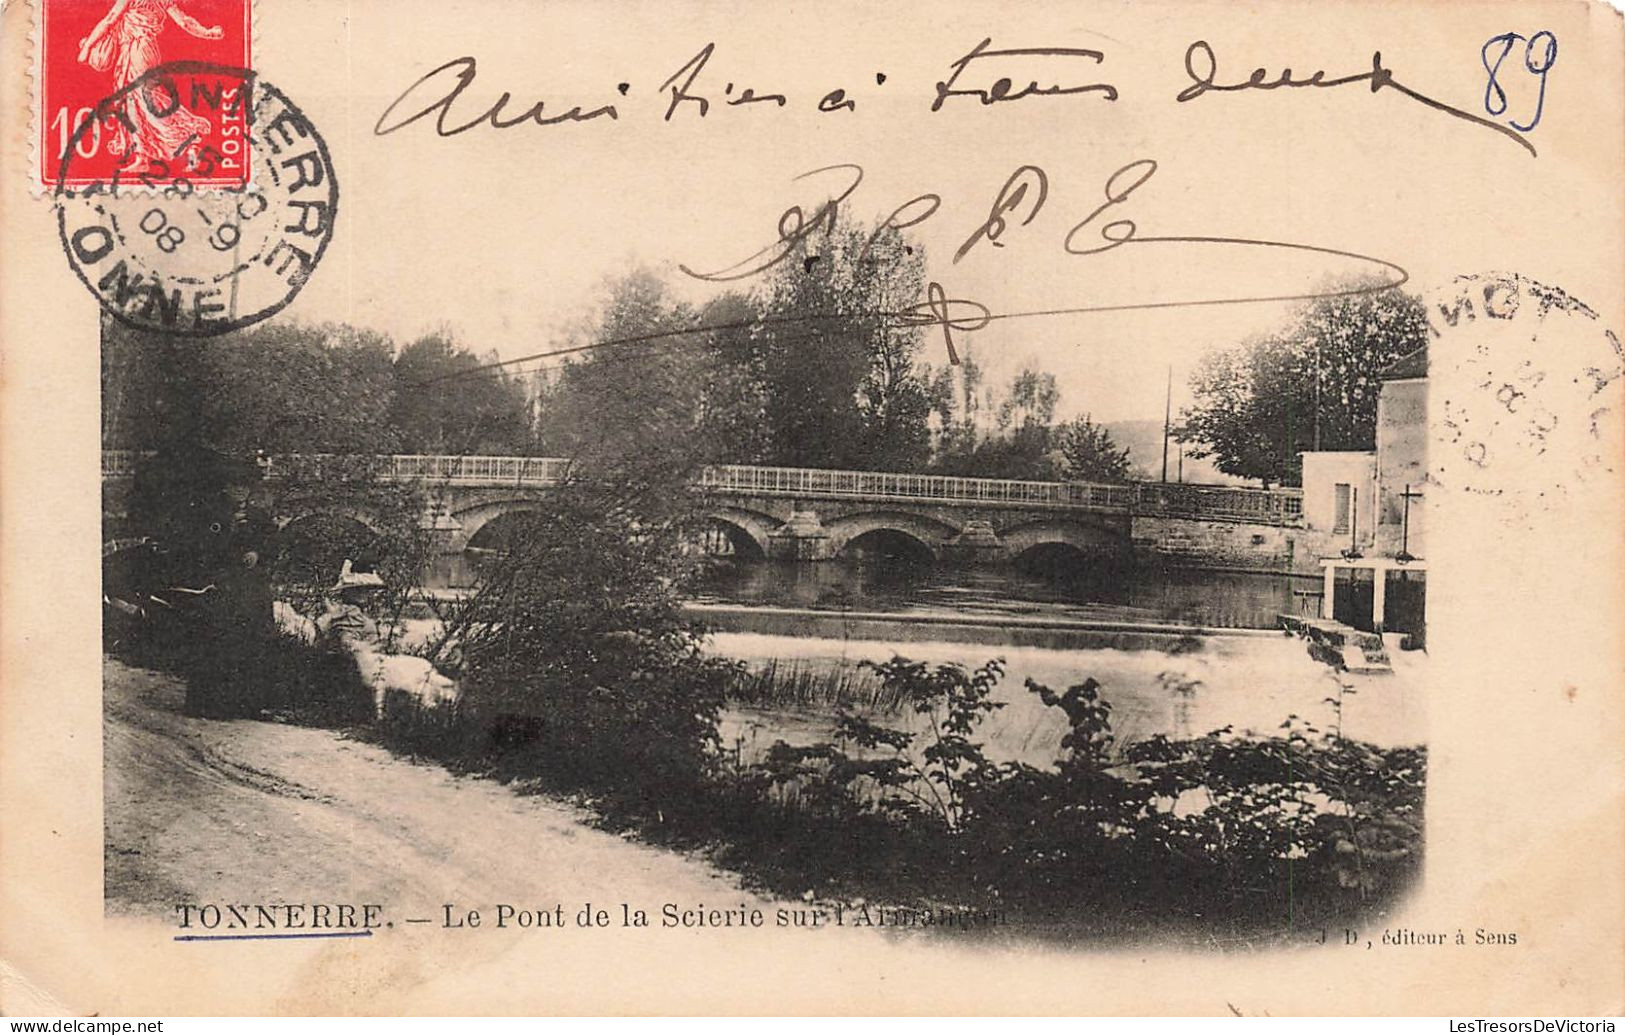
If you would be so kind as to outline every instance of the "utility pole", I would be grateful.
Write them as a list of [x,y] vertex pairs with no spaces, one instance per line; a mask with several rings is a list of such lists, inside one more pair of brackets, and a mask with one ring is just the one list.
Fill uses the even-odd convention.
[[1313,449],[1318,452],[1321,448],[1320,418],[1321,402],[1321,349],[1318,337],[1314,343],[1314,379],[1313,402],[1314,407],[1313,422]]
[[1161,479],[1162,483],[1167,483],[1168,465],[1168,454],[1171,424],[1171,399],[1172,363],[1168,365],[1167,388],[1165,403],[1165,417],[1162,459]]

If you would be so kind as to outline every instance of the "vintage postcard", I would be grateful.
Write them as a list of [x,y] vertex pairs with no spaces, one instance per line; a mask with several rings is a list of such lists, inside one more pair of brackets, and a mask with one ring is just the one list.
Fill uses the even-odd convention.
[[515,3],[481,0],[11,0],[0,9],[0,823],[0,1010],[12,1015],[817,1013],[1607,1015],[1625,1005],[1625,17],[1604,2],[1052,3]]

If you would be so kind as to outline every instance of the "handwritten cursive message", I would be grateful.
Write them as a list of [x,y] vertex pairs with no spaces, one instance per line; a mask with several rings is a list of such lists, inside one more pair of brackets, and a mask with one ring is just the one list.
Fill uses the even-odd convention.
[[[945,64],[941,79],[911,87],[876,71],[872,86],[833,82],[802,97],[768,83],[748,83],[728,73],[716,42],[707,42],[667,74],[617,82],[598,104],[558,107],[543,99],[517,101],[508,89],[493,93],[480,80],[475,56],[454,57],[418,77],[385,107],[374,126],[375,135],[388,136],[422,123],[441,139],[480,129],[495,131],[585,123],[620,124],[640,97],[658,102],[645,108],[663,123],[704,123],[743,107],[768,112],[806,107],[833,118],[848,118],[863,110],[873,91],[919,90],[919,113],[927,118],[968,107],[998,109],[1014,105],[1068,105],[1084,111],[1127,101],[1105,49],[1064,45],[998,46],[987,36]],[[1141,193],[1159,172],[1155,158],[1137,157],[1113,171],[1100,186],[1100,198],[1089,210],[1055,214],[1050,208],[1052,173],[1035,164],[1018,164],[990,198],[987,208],[966,222],[951,264],[979,250],[1004,248],[1008,236],[1052,233],[1060,260],[1085,262],[1118,248],[1154,248],[1171,262],[1195,258],[1188,297],[1117,303],[1064,302],[1049,308],[1000,312],[984,302],[954,295],[939,278],[928,281],[917,304],[874,316],[895,326],[939,327],[950,363],[959,362],[954,336],[984,329],[995,321],[1104,312],[1293,301],[1383,291],[1405,284],[1409,273],[1392,260],[1322,244],[1206,234],[1184,228],[1156,233],[1141,232],[1140,221],[1149,218]],[[1524,133],[1538,122],[1545,87],[1529,122],[1505,124],[1448,103],[1402,82],[1377,49],[1357,71],[1297,73],[1284,63],[1239,75],[1226,72],[1212,43],[1198,38],[1182,54],[1183,84],[1147,98],[1147,103],[1240,105],[1248,95],[1280,91],[1305,97],[1347,87],[1370,96],[1394,96],[1509,140],[1532,157],[1538,153]],[[697,280],[722,284],[757,277],[785,260],[818,233],[831,230],[864,181],[863,167],[842,161],[800,173],[792,183],[816,178],[832,183],[828,199],[810,210],[794,204],[784,209],[766,242],[731,264],[710,270],[679,262],[680,271]],[[1335,288],[1243,294],[1201,290],[1201,259],[1239,252],[1286,254],[1308,262],[1335,259],[1369,265],[1370,273]],[[863,254],[884,234],[963,217],[946,211],[940,193],[924,192],[900,201],[876,227]],[[1482,55],[1491,83],[1485,102],[1493,115],[1497,69],[1520,36],[1509,34],[1486,43]],[[1528,43],[1530,72],[1543,77],[1556,58],[1539,34]]]
[[[1087,104],[1115,103],[1123,97],[1119,85],[1097,75],[1109,58],[1102,49],[1047,45],[996,49],[988,36],[947,64],[948,72],[921,101],[924,113],[935,114],[966,104],[988,107],[1033,102]],[[621,120],[622,106],[638,90],[631,80],[614,84],[615,97],[590,107],[576,104],[562,110],[543,99],[517,104],[511,91],[502,90],[491,100],[479,101],[470,96],[478,80],[478,62],[474,56],[459,56],[419,76],[388,104],[373,126],[376,136],[390,135],[420,122],[430,122],[437,137],[452,137],[481,127],[495,130]],[[1505,136],[1534,156],[1537,149],[1521,134],[1538,122],[1539,111],[1527,125],[1505,125],[1437,99],[1401,82],[1374,50],[1368,70],[1330,77],[1323,69],[1298,77],[1288,66],[1275,73],[1259,66],[1243,79],[1222,81],[1214,48],[1206,40],[1196,40],[1184,51],[1184,69],[1188,82],[1172,99],[1183,104],[1213,93],[1232,94],[1250,91],[1317,90],[1365,84],[1371,94],[1391,92],[1430,109]],[[703,121],[729,109],[768,107],[776,110],[809,103],[820,113],[845,116],[860,110],[854,86],[833,85],[815,98],[794,98],[784,91],[740,82],[711,72],[718,45],[709,41],[656,85],[652,93],[664,100],[659,119],[667,123],[686,116]],[[1530,40],[1530,71],[1543,77],[1555,59],[1555,39],[1542,65],[1533,52],[1537,38]],[[1509,51],[1516,34],[1508,34],[1485,45],[1484,58],[1493,89],[1502,54],[1491,68],[1490,47],[1504,38]],[[876,72],[874,90],[888,89],[888,75]]]
[[[1136,219],[1118,211],[1157,174],[1158,162],[1146,158],[1133,160],[1113,172],[1104,183],[1101,202],[1071,226],[1060,240],[1060,250],[1070,256],[1089,257],[1127,246],[1223,246],[1284,251],[1300,255],[1351,259],[1380,268],[1381,275],[1343,289],[1236,296],[1212,296],[1118,304],[1069,305],[1046,309],[997,313],[980,301],[950,297],[939,280],[927,283],[925,299],[913,306],[879,315],[901,326],[940,326],[949,362],[959,363],[953,333],[977,331],[996,321],[1047,316],[1264,302],[1282,302],[1384,291],[1405,284],[1410,274],[1396,262],[1335,248],[1295,242],[1194,234],[1141,234]],[[702,272],[682,263],[678,268],[693,279],[727,283],[754,277],[789,259],[813,234],[835,229],[842,206],[856,193],[865,176],[861,165],[841,164],[822,167],[794,177],[796,182],[824,174],[839,174],[847,182],[809,216],[800,205],[789,206],[778,219],[774,240],[738,262],[718,270]],[[1020,228],[1033,223],[1047,204],[1050,176],[1037,165],[1021,165],[1010,175],[991,203],[987,217],[969,233],[953,258],[956,263],[977,246],[1003,247],[999,239],[1012,229],[1010,220],[1021,214]],[[864,253],[884,234],[917,226],[937,216],[942,207],[941,195],[926,192],[902,202],[872,233]]]

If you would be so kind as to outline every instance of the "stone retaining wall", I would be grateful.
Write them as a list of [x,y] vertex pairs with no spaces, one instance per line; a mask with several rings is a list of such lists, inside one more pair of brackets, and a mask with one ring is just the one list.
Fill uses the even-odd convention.
[[1281,527],[1208,520],[1155,517],[1135,517],[1131,536],[1134,553],[1143,560],[1177,563],[1195,567],[1215,567],[1254,571],[1320,574],[1319,558],[1336,553],[1343,538],[1305,528]]

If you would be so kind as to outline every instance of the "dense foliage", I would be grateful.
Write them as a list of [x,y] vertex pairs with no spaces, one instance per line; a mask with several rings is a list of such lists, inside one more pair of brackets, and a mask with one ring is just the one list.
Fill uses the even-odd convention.
[[161,583],[207,584],[223,571],[236,572],[252,552],[254,578],[269,583],[276,596],[310,615],[346,559],[384,576],[386,610],[397,615],[423,568],[430,544],[421,520],[434,488],[385,479],[378,455],[407,450],[510,453],[524,449],[530,434],[522,386],[499,372],[468,376],[483,360],[436,334],[399,349],[387,337],[338,325],[267,324],[206,340],[146,334],[108,320],[103,331],[103,446],[141,451],[127,498],[110,506],[104,538],[121,541],[146,539],[157,545],[151,578]]
[[444,635],[426,651],[442,666],[459,671],[466,722],[477,732],[476,751],[500,742],[553,786],[607,796],[635,811],[673,810],[697,800],[697,790],[718,757],[716,725],[726,685],[736,676],[738,665],[702,654],[702,631],[682,615],[679,588],[689,562],[682,548],[685,517],[648,509],[621,484],[582,480],[550,495],[535,511],[525,514],[509,549],[490,564],[472,595],[443,609]]
[[705,462],[769,463],[796,466],[909,470],[924,464],[929,452],[927,385],[915,361],[921,334],[886,315],[913,304],[922,290],[923,255],[893,230],[872,240],[870,229],[843,224],[799,241],[795,251],[766,274],[752,294],[725,292],[698,308],[673,300],[657,276],[639,269],[609,283],[597,315],[574,333],[571,346],[583,352],[547,378],[541,400],[541,436],[546,450],[571,457],[644,455],[657,465],[689,468]]
[[1058,424],[1054,416],[1061,396],[1054,375],[1026,367],[1017,372],[1002,390],[989,385],[970,345],[966,345],[960,366],[936,371],[931,384],[931,399],[940,427],[930,469],[935,472],[972,477],[1115,482],[1128,480],[1132,469],[1127,450],[1118,448],[1109,431],[1086,414]]
[[[793,794],[810,827],[868,827],[893,867],[901,850],[917,868],[936,865],[942,884],[956,878],[967,894],[1013,905],[1112,908],[1163,916],[1244,916],[1288,925],[1313,922],[1391,898],[1418,872],[1425,758],[1421,749],[1380,749],[1291,717],[1277,737],[1249,739],[1224,728],[1198,737],[1117,744],[1109,704],[1092,678],[1059,693],[1029,680],[1028,689],[1066,718],[1063,755],[1052,769],[991,761],[973,735],[984,716],[1001,706],[990,698],[1001,671],[997,661],[975,670],[895,659],[876,670],[924,721],[893,729],[843,712],[836,742],[794,747],[780,743],[749,774],[779,795]],[[844,877],[863,866],[849,861]]]
[[1375,448],[1375,420],[1382,370],[1425,344],[1427,323],[1420,298],[1396,290],[1318,298],[1304,307],[1291,325],[1274,334],[1205,356],[1190,382],[1197,401],[1184,412],[1180,435],[1192,457],[1213,456],[1220,471],[1277,485],[1301,484],[1301,450],[1369,450]]
[[1077,480],[1097,482],[1121,482],[1129,480],[1132,468],[1128,450],[1118,448],[1106,428],[1096,423],[1086,414],[1062,425],[1056,432],[1067,477]]
[[[1273,938],[1355,917],[1394,901],[1420,871],[1426,753],[1420,748],[1378,748],[1291,716],[1275,737],[1241,736],[1226,728],[1195,736],[1118,743],[1103,688],[1092,678],[1058,693],[1030,680],[1026,686],[1067,723],[1061,756],[1049,767],[992,761],[977,734],[983,720],[1003,705],[993,698],[1003,667],[995,660],[975,670],[902,659],[870,665],[902,715],[890,722],[840,707],[833,741],[776,745],[748,764],[715,749],[713,723],[723,684],[740,674],[699,662],[684,640],[640,637],[606,661],[584,659],[573,641],[562,648],[575,661],[542,663],[595,671],[591,692],[572,696],[567,682],[503,675],[526,694],[552,694],[542,722],[567,719],[585,727],[562,737],[528,728],[517,742],[510,731],[413,742],[414,749],[445,757],[448,743],[461,743],[456,761],[506,776],[541,776],[551,785],[590,789],[610,822],[634,824],[657,839],[703,846],[779,894],[1000,909],[1013,922],[1073,933],[1193,925]],[[421,715],[393,732],[425,727]]]
[[898,317],[922,298],[925,252],[898,233],[844,222],[805,237],[747,293],[727,290],[698,305],[682,300],[653,272],[638,267],[605,282],[590,311],[547,350],[564,354],[542,364],[505,365],[439,331],[405,342],[340,324],[269,323],[203,341],[158,337],[110,323],[103,336],[104,449],[153,449],[176,421],[190,421],[201,445],[236,458],[265,454],[526,454],[564,457],[627,469],[639,462],[655,481],[662,472],[690,473],[711,462],[950,473],[1002,478],[1118,480],[1127,475],[1126,456],[1088,416],[1057,424],[1060,395],[1054,375],[1023,367],[1004,384],[989,384],[968,342],[960,366],[934,369],[921,361],[922,329]]
[[227,455],[252,458],[257,452],[354,454],[407,452],[510,453],[526,451],[531,439],[524,386],[499,370],[472,371],[494,357],[481,358],[438,333],[400,347],[385,335],[334,324],[269,323],[212,338],[190,339],[146,334],[109,321],[103,332],[103,448],[154,449],[180,423],[188,424],[202,445]]
[[706,463],[745,463],[832,468],[934,472],[1004,478],[1122,480],[1128,473],[1127,457],[1088,416],[1057,425],[1059,393],[1054,376],[1024,367],[1004,386],[989,385],[968,345],[960,366],[933,369],[920,361],[922,334],[896,315],[916,304],[923,291],[924,252],[897,232],[842,223],[805,237],[749,293],[725,292],[699,308],[676,300],[658,277],[641,268],[609,282],[594,316],[573,332],[566,347],[580,352],[536,380],[539,450],[555,455],[624,464],[639,456],[650,469],[691,471]]

